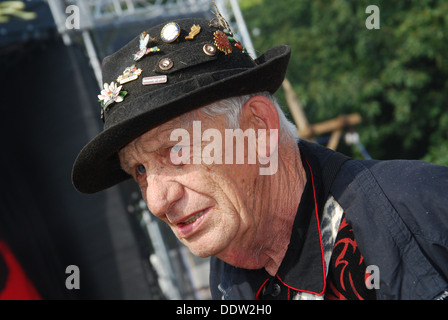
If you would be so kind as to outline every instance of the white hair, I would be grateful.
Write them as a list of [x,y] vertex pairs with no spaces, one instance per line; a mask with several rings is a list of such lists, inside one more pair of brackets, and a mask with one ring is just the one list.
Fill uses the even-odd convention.
[[298,138],[297,127],[291,122],[287,118],[280,106],[276,98],[272,96],[269,92],[262,92],[253,94],[234,97],[221,100],[205,106],[199,109],[199,111],[212,118],[221,115],[226,115],[227,117],[229,129],[236,129],[240,127],[239,120],[240,111],[247,101],[254,96],[260,95],[268,98],[276,107],[279,117],[279,137],[288,138],[294,140]]

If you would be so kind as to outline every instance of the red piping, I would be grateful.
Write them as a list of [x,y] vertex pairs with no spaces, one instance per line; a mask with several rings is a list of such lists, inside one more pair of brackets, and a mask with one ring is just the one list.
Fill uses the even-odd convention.
[[326,286],[326,279],[325,260],[324,253],[321,234],[320,223],[318,215],[318,211],[317,200],[314,182],[313,173],[310,165],[308,161],[308,160],[305,159],[307,163],[311,173],[311,177],[313,188],[314,198],[316,217],[318,229],[320,246],[321,251],[321,255],[323,274],[323,280],[324,284],[323,289],[320,293],[315,294],[320,295],[324,294]]
[[[318,229],[320,246],[321,252],[322,267],[323,271],[323,277],[324,285],[322,291],[318,293],[306,290],[298,289],[288,285],[280,278],[278,274],[276,276],[281,282],[284,285],[288,288],[288,300],[289,298],[289,289],[292,289],[296,291],[304,292],[313,294],[318,295],[323,295],[325,291],[326,285],[326,281],[325,260],[324,253],[321,234],[320,224],[318,215],[318,211],[317,200],[314,181],[313,174],[309,161],[305,159],[310,170],[311,174],[311,180],[313,189],[316,217]],[[261,285],[256,294],[256,299],[259,300],[259,295],[262,289],[268,281],[270,279],[266,279],[262,285]]]
[[258,290],[256,294],[256,300],[259,300],[259,295],[261,291],[265,285],[269,280],[269,278],[265,280]]

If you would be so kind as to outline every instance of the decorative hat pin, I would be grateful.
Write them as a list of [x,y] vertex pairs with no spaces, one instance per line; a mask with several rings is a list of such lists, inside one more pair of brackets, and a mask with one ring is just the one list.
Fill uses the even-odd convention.
[[216,3],[212,0],[213,3],[216,9],[216,12],[211,11],[216,17],[211,21],[209,25],[215,27],[219,28],[219,27],[223,28],[223,32],[218,30],[214,34],[214,43],[216,47],[227,55],[231,53],[233,49],[231,42],[235,42],[234,46],[246,53],[248,51],[242,46],[241,42],[236,39],[227,20],[221,14]]
[[150,53],[152,53],[160,51],[160,49],[156,46],[149,48],[148,47],[149,42],[154,42],[157,40],[149,36],[148,32],[144,31],[140,36],[139,45],[140,50],[135,54],[134,55],[134,59],[135,61],[139,61],[142,57]]
[[218,7],[214,1],[212,0],[212,2],[214,5],[216,9],[216,12],[210,11],[217,17],[210,22],[210,26],[221,27],[224,29],[225,29],[226,33],[229,33],[233,35],[233,33],[230,26],[227,21],[222,15],[219,10]]
[[180,26],[176,23],[175,22],[171,22],[167,24],[166,24],[161,31],[161,35],[160,35],[162,40],[167,43],[171,43],[178,39],[179,35],[180,37],[181,30]]
[[106,83],[104,83],[104,89],[102,90],[100,95],[98,95],[99,102],[101,102],[101,118],[104,119],[104,112],[110,105],[114,103],[118,103],[122,102],[124,97],[127,95],[127,91],[121,91],[122,87],[123,86],[119,86],[119,88],[115,82],[111,82],[110,84]]
[[232,46],[229,40],[227,35],[223,32],[219,30],[217,30],[214,34],[214,43],[215,45],[218,49],[219,50],[223,52],[227,55],[230,53],[232,53]]
[[193,25],[191,28],[189,35],[184,38],[187,40],[193,40],[195,36],[199,34],[201,30],[201,27],[198,25]]
[[117,78],[117,82],[120,84],[124,84],[135,80],[141,75],[142,71],[142,69],[136,67],[135,64],[130,67],[128,67],[124,70],[122,75],[121,75]]

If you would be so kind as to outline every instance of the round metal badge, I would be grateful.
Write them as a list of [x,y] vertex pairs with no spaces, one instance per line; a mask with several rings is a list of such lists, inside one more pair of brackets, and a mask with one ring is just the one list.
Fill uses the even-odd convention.
[[171,69],[173,66],[174,65],[172,60],[169,58],[164,58],[159,61],[159,67],[160,69],[165,71]]
[[169,43],[174,42],[180,35],[181,30],[179,25],[175,22],[171,22],[171,23],[166,24],[163,28],[161,32],[161,38],[164,42]]
[[203,50],[206,55],[211,56],[215,56],[217,52],[217,48],[214,45],[210,44],[206,44],[203,46]]

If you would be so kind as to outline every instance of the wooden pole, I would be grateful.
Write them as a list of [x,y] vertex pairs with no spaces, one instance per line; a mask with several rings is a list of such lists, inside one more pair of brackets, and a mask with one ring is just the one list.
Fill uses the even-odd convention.
[[342,133],[342,130],[340,129],[333,131],[330,137],[330,139],[327,145],[327,148],[334,150],[336,150],[339,143],[340,138]]
[[285,78],[283,82],[283,87],[285,91],[285,96],[292,116],[298,128],[298,134],[300,138],[308,139],[312,137],[312,133],[311,128],[303,110],[302,106],[290,83],[288,79]]
[[312,125],[311,127],[314,135],[320,135],[329,132],[341,129],[349,126],[353,126],[361,123],[362,119],[358,113],[347,115],[342,115],[336,118],[332,119]]
[[287,78],[283,82],[283,88],[285,92],[285,96],[292,116],[298,128],[298,132],[299,138],[307,140],[313,140],[314,137],[325,133],[332,132],[328,146],[330,148],[334,150],[337,148],[342,131],[344,128],[354,126],[362,122],[361,114],[355,113],[347,115],[342,115],[333,119],[310,125],[303,110],[302,106],[293,89],[291,84]]

